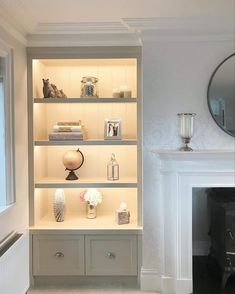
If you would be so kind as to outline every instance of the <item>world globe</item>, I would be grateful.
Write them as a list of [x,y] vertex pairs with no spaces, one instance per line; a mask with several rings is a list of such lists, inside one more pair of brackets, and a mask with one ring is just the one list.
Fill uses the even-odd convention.
[[77,150],[70,150],[66,152],[63,156],[63,157],[62,161],[66,169],[64,170],[69,170],[70,172],[68,176],[67,175],[66,180],[77,180],[78,178],[74,171],[75,170],[79,169],[82,165],[84,161],[84,156],[80,150],[79,149]]

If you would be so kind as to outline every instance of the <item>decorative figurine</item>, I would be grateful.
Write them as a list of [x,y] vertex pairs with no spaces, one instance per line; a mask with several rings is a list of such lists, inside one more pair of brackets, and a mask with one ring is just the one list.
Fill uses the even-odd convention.
[[63,163],[66,168],[65,170],[66,170],[70,171],[68,177],[67,175],[66,180],[77,180],[78,178],[74,171],[78,169],[83,165],[84,161],[84,156],[80,150],[79,149],[77,150],[71,150],[66,152],[63,157]]
[[57,89],[56,85],[52,84],[49,83],[49,79],[42,79],[43,83],[43,92],[44,98],[67,98],[66,94],[64,93],[62,89],[60,90]]

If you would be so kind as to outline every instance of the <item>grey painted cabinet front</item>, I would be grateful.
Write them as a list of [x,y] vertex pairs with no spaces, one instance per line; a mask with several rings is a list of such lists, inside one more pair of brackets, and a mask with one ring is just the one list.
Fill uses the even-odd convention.
[[119,275],[123,276],[128,275],[128,276],[137,275],[137,239],[135,235],[129,235],[131,236],[123,235],[116,236],[106,235],[88,235],[85,240],[86,260],[86,275],[101,275],[99,276],[105,275],[106,276]]
[[73,275],[102,276],[113,276],[117,275],[124,276],[137,276],[137,235],[77,235],[33,235],[33,276],[69,276]]
[[33,237],[33,275],[84,275],[84,235],[35,235]]

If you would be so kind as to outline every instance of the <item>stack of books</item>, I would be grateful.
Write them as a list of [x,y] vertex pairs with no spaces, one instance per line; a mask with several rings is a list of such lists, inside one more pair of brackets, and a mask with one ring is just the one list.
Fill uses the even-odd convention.
[[73,121],[65,122],[57,122],[57,124],[53,126],[52,132],[49,135],[49,140],[83,140],[84,138],[84,128],[82,125],[80,119],[79,121],[71,122]]

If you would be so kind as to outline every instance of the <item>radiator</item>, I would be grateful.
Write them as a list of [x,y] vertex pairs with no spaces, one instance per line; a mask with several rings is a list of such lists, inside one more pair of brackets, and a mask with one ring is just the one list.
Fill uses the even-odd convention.
[[4,240],[0,244],[0,294],[25,294],[29,287],[29,240],[28,233],[20,234],[12,233]]

